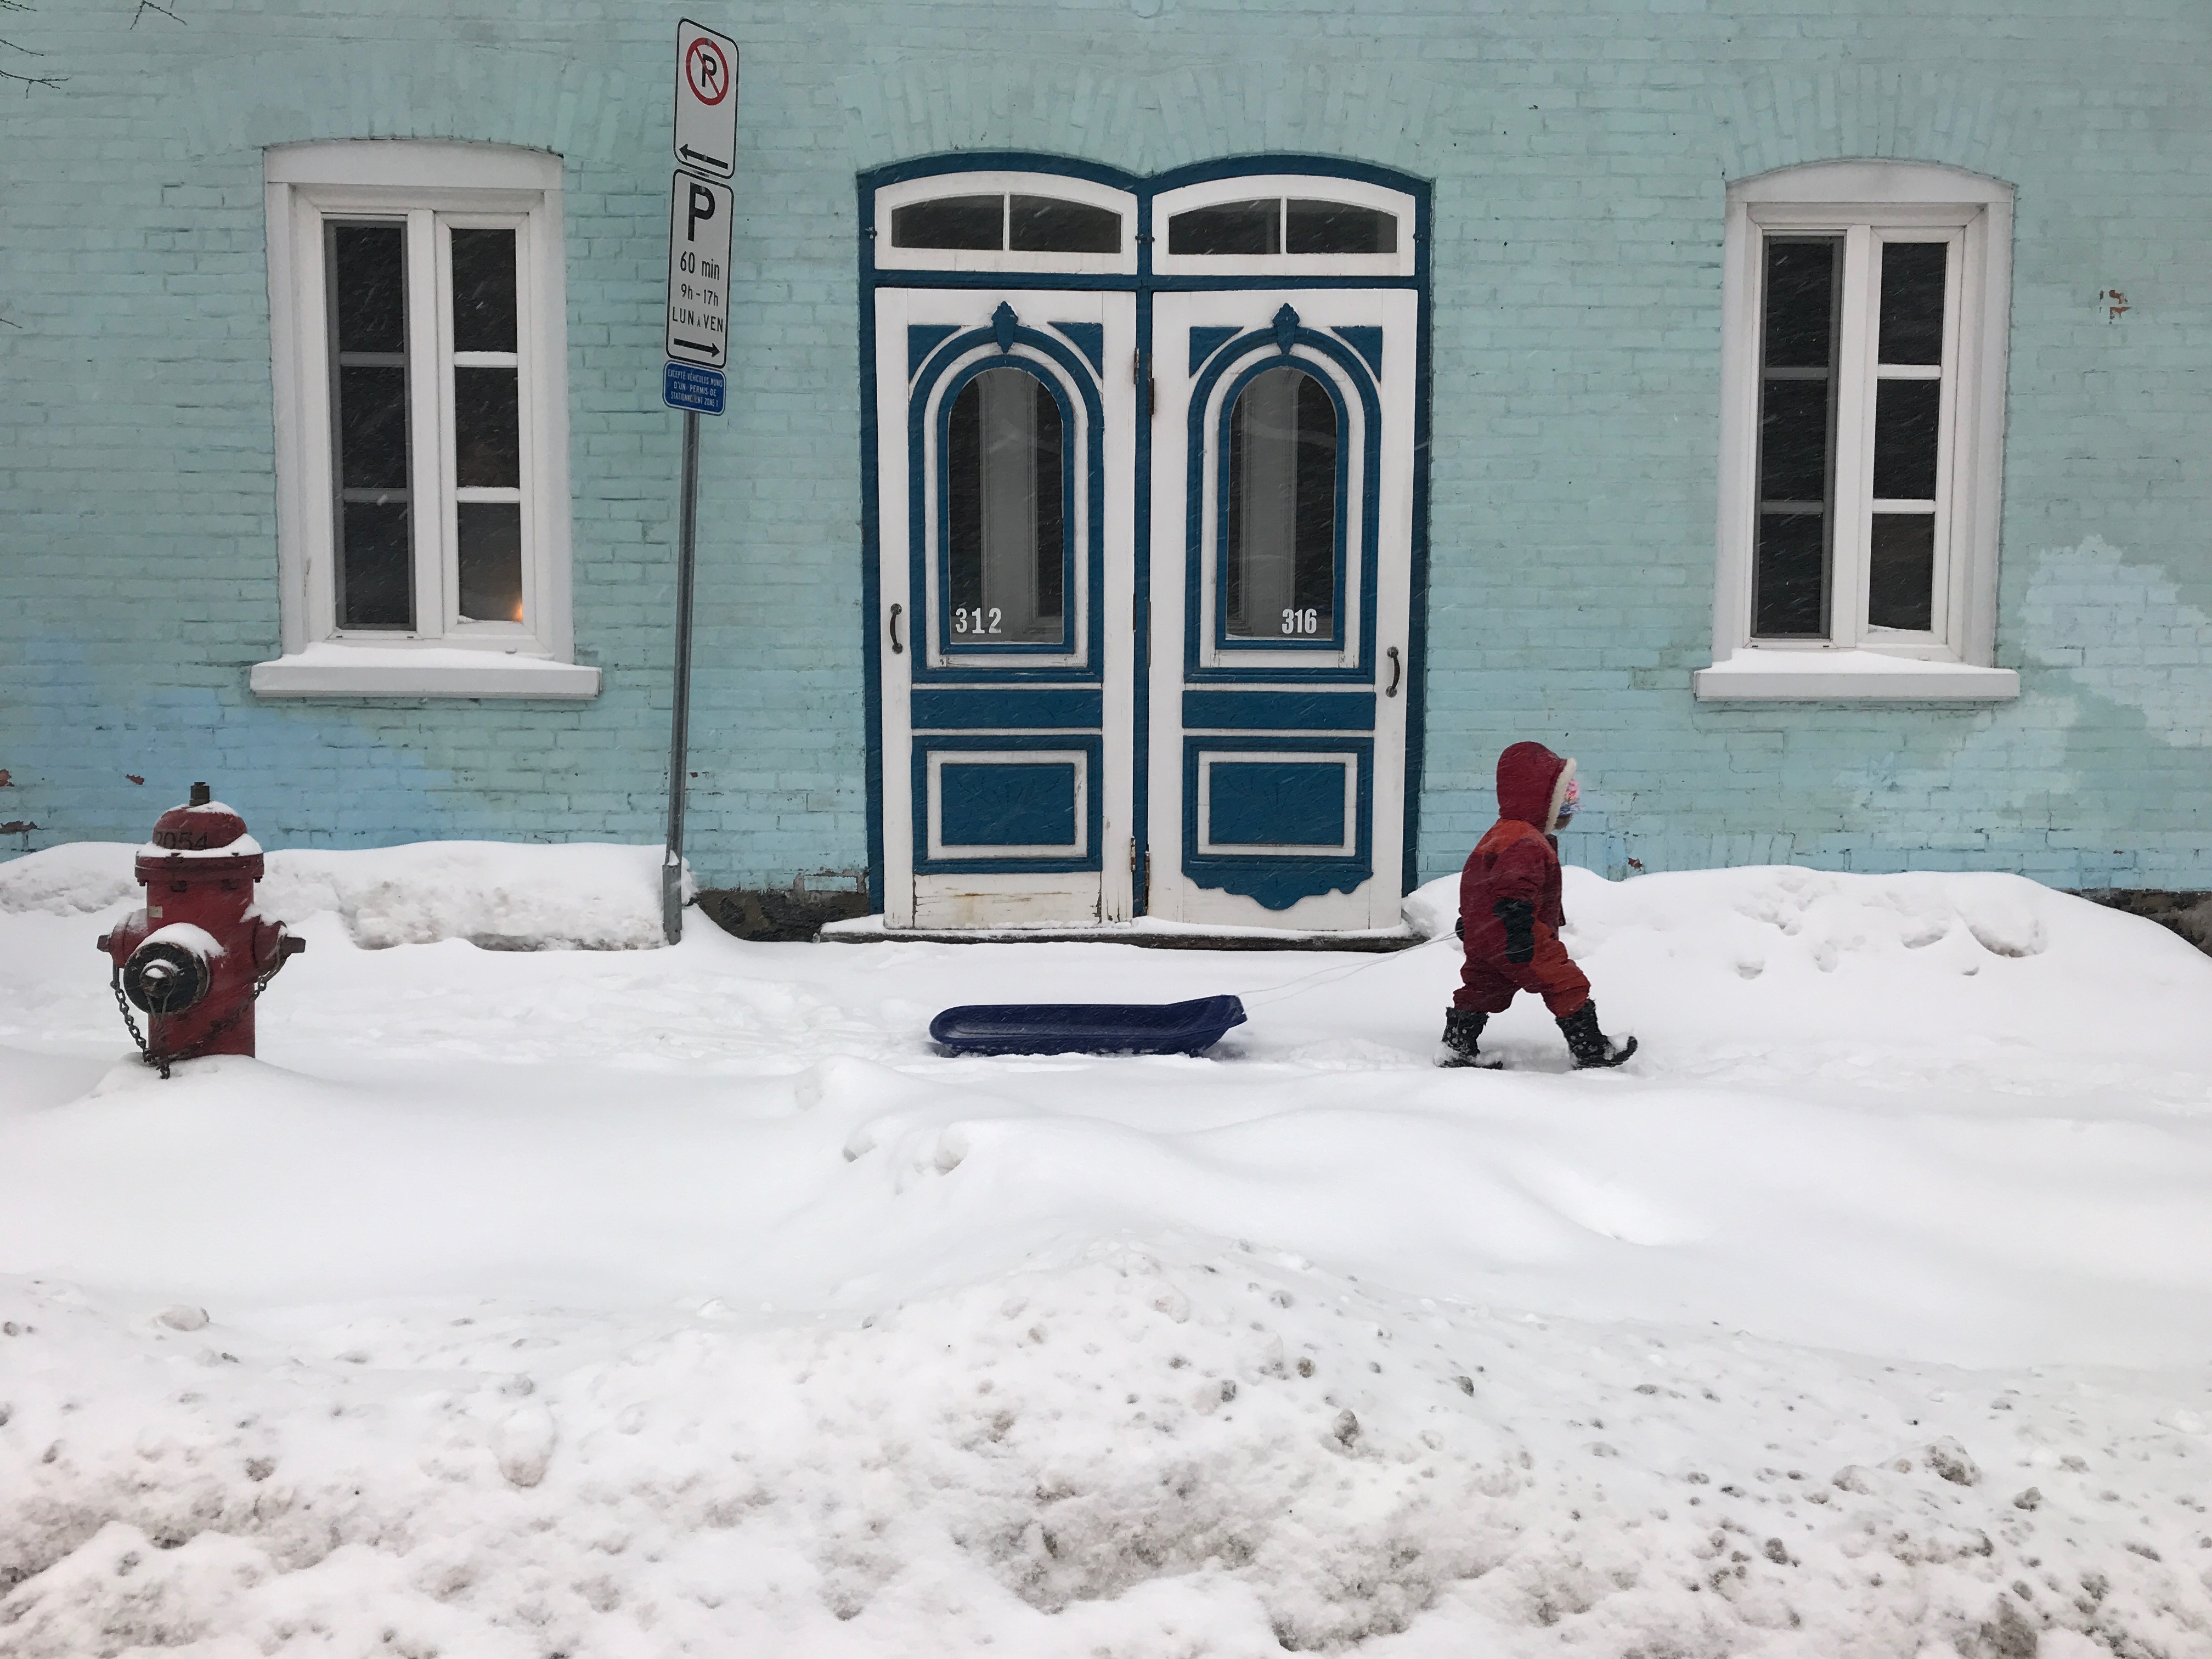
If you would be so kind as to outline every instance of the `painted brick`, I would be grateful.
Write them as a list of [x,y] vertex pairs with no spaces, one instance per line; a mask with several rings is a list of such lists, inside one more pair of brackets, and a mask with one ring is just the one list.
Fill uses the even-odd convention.
[[[1402,167],[1437,181],[1431,545],[1421,873],[1450,870],[1490,817],[1489,767],[1504,742],[1533,735],[1578,756],[1591,808],[1567,850],[1611,872],[1759,860],[1848,868],[2009,867],[2054,882],[2212,886],[2212,101],[2202,94],[2212,22],[2202,0],[2017,0],[2002,10],[1865,0],[1545,0],[1477,10],[1449,0],[1267,4],[1176,0],[1144,19],[1124,0],[785,0],[730,12],[745,52],[732,414],[707,433],[694,758],[694,860],[713,884],[769,884],[865,863],[854,172],[921,153],[1000,145],[1084,156],[1140,171],[1270,148],[1322,150]],[[194,776],[210,775],[268,842],[353,845],[434,836],[656,839],[663,805],[677,432],[654,400],[668,14],[589,0],[349,0],[345,7],[182,0],[181,21],[117,29],[112,7],[46,5],[4,21],[67,85],[0,100],[0,817],[41,825],[27,842],[136,838]],[[566,158],[577,651],[607,676],[590,706],[254,701],[246,672],[277,648],[274,490],[259,147],[297,138],[420,135],[533,145]],[[1700,707],[1687,689],[1711,637],[1722,188],[1734,176],[1857,155],[1933,160],[2001,176],[2020,187],[1999,649],[2025,695],[1994,709]]]

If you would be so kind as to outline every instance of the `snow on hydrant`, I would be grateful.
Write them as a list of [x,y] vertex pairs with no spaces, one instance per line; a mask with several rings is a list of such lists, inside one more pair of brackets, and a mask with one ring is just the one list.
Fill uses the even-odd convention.
[[[147,905],[96,942],[114,963],[112,981],[119,1010],[145,1061],[167,1077],[173,1061],[213,1054],[255,1054],[254,1002],[287,959],[305,951],[306,941],[254,912],[254,885],[264,875],[264,856],[236,811],[212,799],[208,784],[195,782],[188,803],[164,812],[135,861],[135,878],[147,889]],[[131,1007],[149,1015],[148,1030],[142,1036]]]

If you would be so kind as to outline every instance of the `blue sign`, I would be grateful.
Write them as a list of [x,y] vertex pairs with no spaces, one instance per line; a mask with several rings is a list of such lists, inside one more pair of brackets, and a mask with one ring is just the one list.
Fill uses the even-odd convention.
[[671,362],[664,363],[664,402],[672,408],[718,416],[723,414],[725,407],[726,377],[723,371]]

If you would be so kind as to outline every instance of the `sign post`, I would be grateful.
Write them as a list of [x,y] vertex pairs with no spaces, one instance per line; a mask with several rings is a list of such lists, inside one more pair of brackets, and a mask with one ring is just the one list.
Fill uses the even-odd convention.
[[722,415],[725,408],[732,209],[738,55],[735,41],[686,19],[678,29],[673,149],[678,168],[672,179],[663,401],[684,415],[678,529],[678,611],[669,775],[668,827],[662,874],[663,937],[673,945],[682,933],[684,846],[698,489],[699,415]]

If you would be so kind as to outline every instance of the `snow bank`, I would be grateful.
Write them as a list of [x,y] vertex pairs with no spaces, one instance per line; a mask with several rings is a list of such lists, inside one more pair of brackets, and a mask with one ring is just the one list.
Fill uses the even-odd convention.
[[[604,843],[550,845],[447,841],[358,851],[293,849],[269,853],[258,900],[264,914],[295,921],[326,910],[340,915],[354,943],[371,949],[463,938],[488,949],[638,949],[660,945],[659,848]],[[0,911],[82,914],[137,900],[132,860],[143,848],[124,842],[68,843],[0,864]]]
[[[1568,872],[1571,937],[1611,1026],[1644,1042],[1622,1072],[1573,1074],[1552,1020],[1527,1000],[1491,1026],[1505,1073],[1440,1072],[1431,1063],[1458,957],[1449,937],[1390,955],[1157,951],[1103,944],[758,945],[696,927],[675,951],[495,954],[470,948],[447,891],[483,848],[277,858],[421,860],[431,877],[375,904],[337,877],[270,900],[313,944],[260,1003],[261,1059],[188,1062],[167,1083],[131,1061],[70,857],[4,866],[0,932],[0,1651],[18,1659],[175,1647],[194,1659],[261,1653],[950,1656],[1209,1659],[1353,1647],[1383,1659],[2206,1659],[2212,1643],[2212,1066],[2201,1039],[2212,963],[2154,925],[2007,878],[1740,870],[1605,881]],[[1252,1012],[1210,1058],[946,1059],[927,1042],[929,1016],[958,1001],[1172,1000],[1224,991]],[[618,853],[652,921],[649,850],[492,848],[516,854]],[[1408,902],[1412,926],[1449,933],[1444,883]],[[356,948],[395,914],[438,941]],[[528,898],[587,910],[550,876]]]
[[1590,1328],[1376,1290],[1278,1251],[1103,1243],[1073,1261],[856,1318],[747,1316],[717,1300],[640,1322],[457,1302],[408,1322],[368,1312],[307,1331],[213,1323],[188,1335],[49,1284],[0,1290],[0,1353],[17,1367],[4,1449],[0,1636],[12,1659],[70,1659],[131,1650],[543,1654],[1139,1656],[1358,1650],[1381,1658],[1764,1655],[1800,1659],[2202,1655],[2212,1638],[2201,1496],[2209,1461],[2201,1410],[2176,1409],[2165,1391],[2204,1379],[2059,1373],[1991,1377],[1644,1326]]

